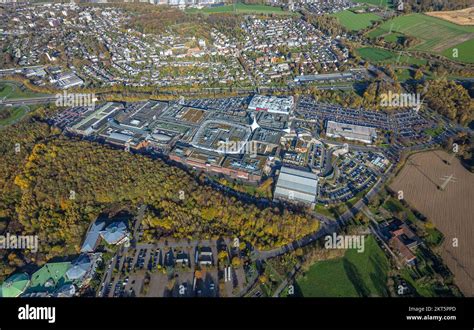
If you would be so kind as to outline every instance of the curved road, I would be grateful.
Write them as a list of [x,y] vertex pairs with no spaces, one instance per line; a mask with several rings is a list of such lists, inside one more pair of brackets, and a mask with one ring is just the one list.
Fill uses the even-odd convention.
[[323,237],[338,231],[342,227],[346,225],[348,221],[354,217],[371,199],[379,193],[385,183],[393,174],[393,163],[388,169],[386,173],[382,175],[379,179],[363,198],[358,201],[352,208],[348,210],[335,220],[331,220],[323,216],[318,214],[318,218],[321,222],[321,226],[317,231],[281,247],[270,250],[262,251],[255,250],[253,257],[256,260],[265,260],[271,258],[293,251],[298,248],[305,246]]

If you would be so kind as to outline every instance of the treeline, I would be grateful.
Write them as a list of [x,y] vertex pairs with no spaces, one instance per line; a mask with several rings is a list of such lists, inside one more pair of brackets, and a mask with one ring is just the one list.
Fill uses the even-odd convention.
[[466,89],[461,85],[454,81],[444,80],[435,80],[431,81],[427,81],[418,87],[418,89],[424,91],[423,96],[429,107],[441,114],[463,125],[470,123],[473,119],[474,103]]
[[177,35],[184,36],[193,36],[199,38],[210,39],[210,30],[213,27],[231,36],[239,37],[242,32],[240,25],[243,17],[228,13],[217,13],[212,15],[194,14],[188,14],[183,11],[173,7],[165,6],[157,6],[142,4],[129,3],[118,5],[117,6],[132,14],[132,18],[126,23],[126,27],[135,29],[143,33],[153,33],[158,34],[170,29]]
[[[46,124],[39,122],[35,116],[27,115],[27,119],[13,126],[5,128],[0,131],[0,152],[1,156],[0,167],[0,234],[5,234],[7,231],[11,234],[20,234],[24,233],[23,227],[17,220],[16,208],[19,204],[21,200],[21,191],[19,187],[14,184],[14,179],[21,171],[37,141],[44,140],[53,137],[59,133],[56,129],[52,129]],[[19,250],[10,250],[0,249],[0,278],[12,272],[17,267],[23,265],[30,260],[24,256]],[[42,112],[41,108],[38,112]]]
[[457,156],[459,156],[462,165],[471,172],[474,172],[474,141],[471,135],[464,132],[459,132],[454,138],[450,137],[450,138],[446,140],[443,146],[447,152],[452,152],[453,148],[453,144],[456,143],[458,146]]
[[304,12],[303,19],[312,24],[318,29],[327,34],[334,36],[341,35],[342,33],[347,31],[339,22],[337,18],[329,15],[315,15],[308,12]]
[[471,0],[404,0],[404,9],[409,12],[421,12],[438,11],[442,11],[457,10],[466,8],[474,5],[474,2]]
[[236,1],[238,0],[234,0],[231,2],[235,3],[239,2],[250,5],[272,5],[272,1],[266,0],[244,0]]
[[208,25],[215,28],[219,31],[231,37],[238,38],[240,40],[243,35],[243,31],[241,28],[242,16],[236,15],[232,13],[216,13],[211,15],[203,16],[203,18]]
[[136,29],[143,33],[161,33],[165,31],[170,27],[174,25],[179,24],[194,22],[196,21],[197,17],[193,17],[184,13],[184,12],[174,8],[168,7],[161,8],[157,6],[147,6],[139,8],[131,7],[127,6],[127,10],[131,11],[135,14],[129,22],[127,22],[127,27]]

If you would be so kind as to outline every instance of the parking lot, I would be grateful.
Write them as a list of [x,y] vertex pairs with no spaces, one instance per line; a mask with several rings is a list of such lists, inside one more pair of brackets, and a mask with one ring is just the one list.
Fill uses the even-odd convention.
[[[142,296],[153,297],[191,297],[195,296],[208,297],[214,297],[219,295],[219,280],[221,276],[218,266],[216,241],[207,240],[203,241],[173,240],[163,240],[153,244],[139,244],[134,248],[127,249],[121,257],[114,256],[110,263],[109,274],[109,280],[104,288],[103,295],[110,297]],[[235,279],[223,295],[232,296],[243,287],[244,272],[233,272]]]

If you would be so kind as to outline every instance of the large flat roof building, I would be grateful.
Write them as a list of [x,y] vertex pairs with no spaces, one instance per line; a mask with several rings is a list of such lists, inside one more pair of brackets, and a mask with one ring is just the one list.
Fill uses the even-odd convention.
[[254,111],[266,111],[272,113],[286,114],[290,114],[294,106],[294,100],[292,96],[285,97],[281,97],[258,95],[254,95],[248,107],[249,110]]
[[354,78],[352,73],[348,72],[343,72],[341,73],[331,73],[325,74],[307,75],[303,75],[295,77],[294,80],[296,82],[306,82],[317,81],[346,80],[350,80]]
[[309,172],[288,167],[282,167],[279,175],[274,194],[274,198],[299,202],[310,204],[314,204],[316,201],[318,179],[316,174]]
[[89,135],[93,133],[98,127],[118,111],[123,109],[123,105],[119,103],[107,102],[99,107],[88,112],[84,118],[74,125],[72,127],[72,131],[81,134],[85,135]]
[[342,122],[328,121],[326,128],[326,135],[329,137],[333,137],[337,138],[341,137],[349,140],[353,140],[360,141],[366,143],[371,143],[375,140],[377,136],[376,129],[372,127],[341,123]]

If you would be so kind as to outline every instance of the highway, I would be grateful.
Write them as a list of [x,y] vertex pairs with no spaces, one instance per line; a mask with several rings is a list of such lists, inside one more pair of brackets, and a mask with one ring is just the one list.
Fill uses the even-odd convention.
[[0,106],[13,106],[26,105],[45,104],[49,103],[56,102],[56,98],[57,99],[55,95],[49,95],[45,96],[41,96],[29,98],[11,99],[0,100]]

